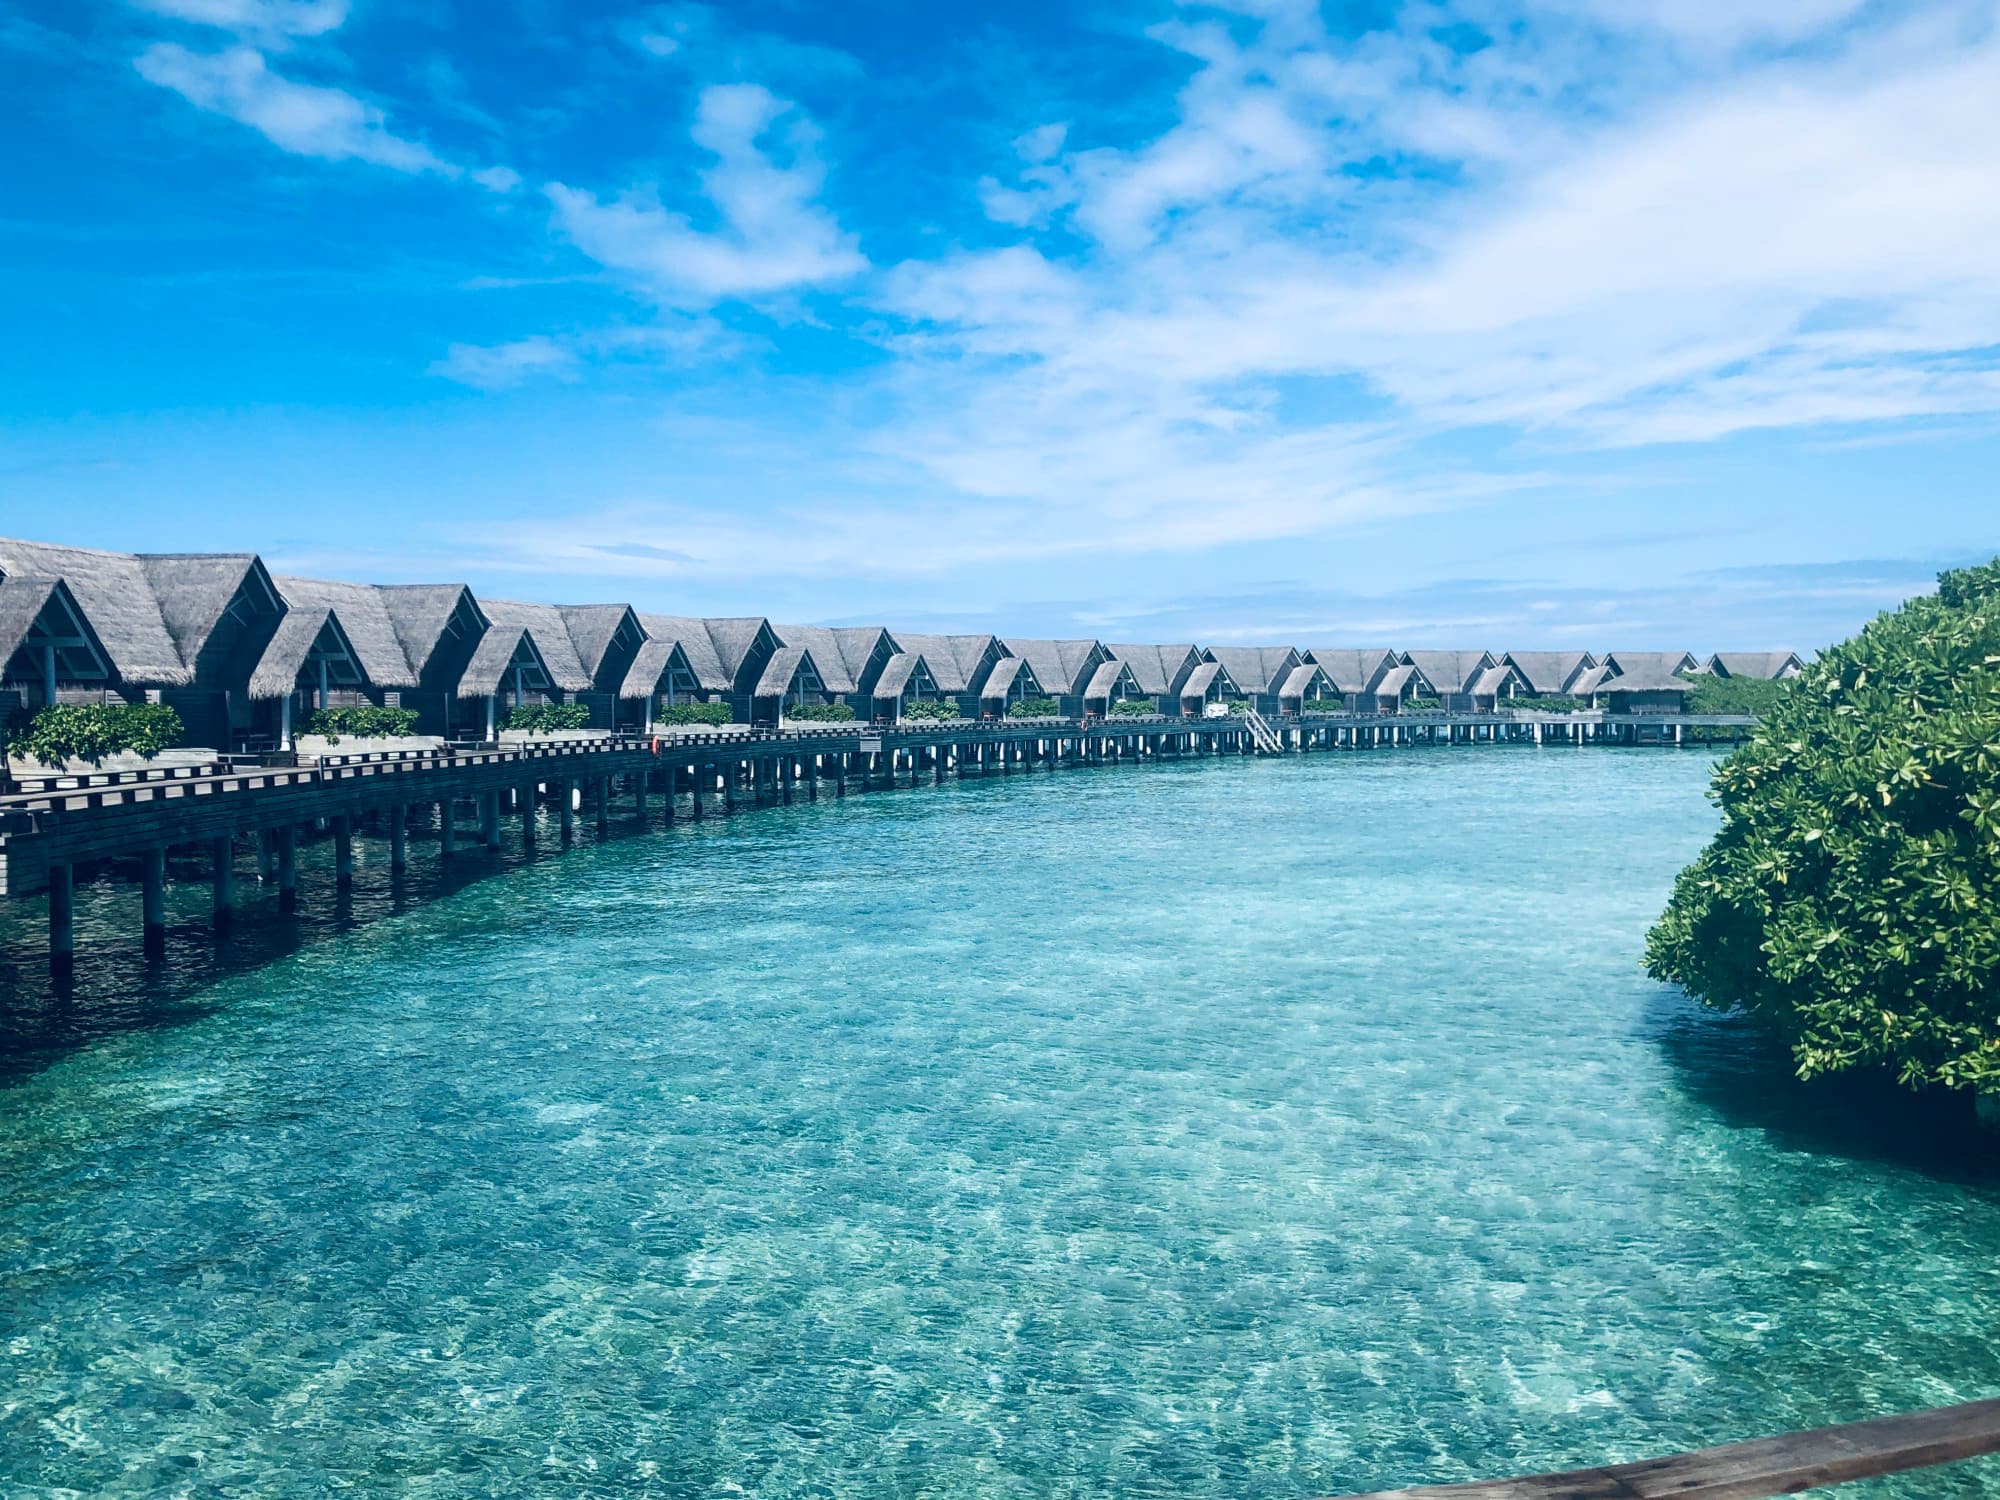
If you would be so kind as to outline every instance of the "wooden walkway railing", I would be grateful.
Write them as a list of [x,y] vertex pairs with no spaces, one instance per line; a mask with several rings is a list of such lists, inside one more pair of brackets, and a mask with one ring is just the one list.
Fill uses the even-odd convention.
[[1352,1500],[1593,1500],[1758,1500],[1953,1462],[2000,1452],[2000,1398],[1783,1435],[1620,1465],[1536,1476],[1382,1492]]

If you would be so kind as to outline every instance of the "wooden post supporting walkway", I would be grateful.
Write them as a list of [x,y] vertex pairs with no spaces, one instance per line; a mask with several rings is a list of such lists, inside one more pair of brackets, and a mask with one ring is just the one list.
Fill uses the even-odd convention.
[[1949,1463],[2000,1452],[2000,1398],[1793,1433],[1614,1466],[1518,1478],[1382,1492],[1354,1500],[1670,1500],[1757,1500]]

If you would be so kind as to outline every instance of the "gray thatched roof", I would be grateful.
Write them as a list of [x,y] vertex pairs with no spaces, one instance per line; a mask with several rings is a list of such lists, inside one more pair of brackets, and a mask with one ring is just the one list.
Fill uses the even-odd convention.
[[615,649],[623,641],[630,650],[642,641],[644,633],[634,610],[624,603],[557,607],[580,665],[594,687],[600,684],[599,679]]
[[1385,672],[1370,691],[1373,696],[1401,698],[1415,686],[1434,692],[1435,688],[1427,679],[1420,668],[1411,663],[1402,663]]
[[1600,662],[1579,673],[1568,689],[1568,695],[1580,698],[1587,698],[1600,688],[1602,684],[1612,679],[1611,669],[1607,664]]
[[454,617],[463,607],[482,630],[489,622],[468,588],[462,584],[434,584],[426,585],[376,585],[402,648],[410,670],[422,679],[445,638]]
[[62,579],[101,643],[120,681],[134,687],[187,685],[195,675],[169,632],[141,560],[132,555],[0,538],[0,578],[17,574]]
[[1024,657],[1009,655],[1002,657],[995,663],[980,690],[982,702],[991,699],[1005,699],[1018,688],[1024,693],[1044,694],[1048,692],[1031,663]]
[[1335,688],[1343,694],[1366,694],[1382,676],[1398,664],[1397,653],[1387,648],[1311,648],[1305,652],[1305,658],[1319,665]]
[[1603,660],[1614,676],[1621,677],[1642,671],[1668,675],[1697,669],[1698,662],[1691,653],[1683,651],[1615,651],[1606,654]]
[[419,681],[392,620],[383,591],[372,586],[345,582],[281,576],[273,580],[290,610],[317,607],[332,609],[370,685],[385,689],[417,688]]
[[1687,693],[1693,691],[1693,684],[1671,672],[1656,670],[1644,662],[1637,662],[1624,675],[1612,678],[1602,683],[1596,691],[1608,695],[1635,692],[1674,692]]
[[1796,653],[1786,650],[1759,652],[1717,652],[1700,669],[1705,672],[1723,677],[1776,680],[1795,675],[1803,669],[1803,661]]
[[282,599],[261,561],[253,554],[140,554],[138,559],[160,608],[161,616],[184,662],[194,665],[239,593],[246,593],[274,614],[282,609]]
[[1292,670],[1301,663],[1299,655],[1293,648],[1269,646],[1233,647],[1210,647],[1203,653],[1207,658],[1220,662],[1243,693],[1277,693]]
[[1083,698],[1092,700],[1109,698],[1122,687],[1127,691],[1141,692],[1126,662],[1115,658],[1101,663],[1092,674],[1082,694]]
[[939,635],[902,632],[893,632],[896,643],[905,651],[921,654],[940,691],[950,693],[970,692],[978,685],[990,653],[996,661],[1001,654],[999,639],[991,635]]
[[1480,674],[1495,664],[1491,654],[1483,650],[1420,650],[1403,652],[1404,663],[1416,665],[1430,684],[1441,694],[1469,693]]
[[721,617],[704,619],[701,623],[711,643],[711,648],[733,687],[762,635],[772,629],[764,617]]
[[897,642],[881,627],[825,627],[772,624],[774,632],[787,647],[803,647],[810,650],[827,692],[845,694],[861,691],[867,684],[869,667],[879,649],[885,658],[896,650]]
[[880,699],[894,699],[906,691],[913,677],[918,677],[921,668],[924,675],[919,681],[927,680],[935,686],[935,673],[928,670],[927,661],[919,652],[903,651],[891,656],[877,680],[872,691],[874,697]]
[[504,633],[518,629],[529,632],[553,687],[566,692],[586,691],[593,686],[593,679],[579,658],[561,610],[554,606],[529,602],[489,599],[480,600],[492,630]]
[[1106,643],[1112,656],[1128,662],[1140,691],[1158,696],[1170,695],[1200,661],[1200,654],[1192,644],[1128,644]]
[[1280,698],[1303,698],[1314,691],[1316,684],[1321,693],[1330,690],[1338,691],[1318,663],[1303,662],[1289,672],[1279,690]]
[[703,686],[694,672],[680,640],[649,638],[642,642],[618,689],[620,697],[626,699],[647,699],[661,692],[671,673],[678,674],[683,685],[692,678],[695,690],[702,690]]
[[[113,674],[111,657],[93,630],[86,613],[62,579],[16,573],[0,578],[0,674],[4,671],[40,622],[43,627],[42,641],[47,644],[79,638],[85,643],[80,647],[57,645],[57,680],[103,682]],[[39,677],[44,663],[37,659],[28,670]]]
[[1508,692],[1510,682],[1518,691],[1526,686],[1518,670],[1508,663],[1503,662],[1488,668],[1477,676],[1469,690],[1472,695],[1478,697],[1497,697]]
[[[637,620],[647,639],[626,678],[625,697],[646,697],[666,670],[672,651],[657,650],[658,645],[678,646],[702,691],[727,692],[734,686],[733,672],[722,663],[705,621],[694,618],[641,613]],[[642,678],[646,685],[635,688]]]
[[306,605],[289,609],[281,621],[248,680],[250,697],[257,700],[284,698],[295,690],[299,677],[316,645],[328,653],[337,651],[348,658],[349,668],[335,679],[350,684],[363,680],[363,666],[335,611],[327,607]]
[[456,687],[457,697],[480,698],[497,695],[510,684],[517,655],[523,656],[532,664],[524,682],[539,692],[553,683],[533,632],[521,624],[503,626],[493,622],[482,636]]
[[1220,691],[1227,692],[1237,691],[1220,662],[1205,661],[1195,666],[1180,689],[1181,697],[1206,697],[1211,687],[1219,677],[1224,680]]
[[1560,696],[1568,693],[1576,680],[1583,672],[1596,665],[1596,659],[1587,650],[1507,652],[1501,660],[1514,667],[1527,691],[1538,696]]
[[1110,655],[1105,647],[1095,640],[1043,640],[1014,638],[1003,643],[1010,654],[1029,663],[1044,691],[1056,694],[1080,694],[1096,669]]
[[754,696],[761,698],[783,698],[795,690],[814,691],[823,689],[825,678],[810,650],[803,646],[784,646],[774,652],[765,665],[754,690]]

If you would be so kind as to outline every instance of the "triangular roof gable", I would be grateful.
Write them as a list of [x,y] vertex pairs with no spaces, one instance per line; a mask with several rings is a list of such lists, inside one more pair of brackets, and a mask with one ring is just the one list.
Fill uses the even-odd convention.
[[13,574],[0,579],[0,673],[7,673],[17,653],[33,652],[36,658],[23,669],[24,676],[39,679],[44,668],[43,651],[53,648],[57,657],[57,682],[106,682],[114,673],[113,661],[74,595],[62,579]]
[[699,692],[704,686],[680,640],[647,638],[640,646],[618,689],[621,699],[644,699],[668,692]]
[[1280,698],[1320,697],[1328,693],[1339,694],[1339,689],[1320,665],[1314,662],[1305,661],[1294,667],[1287,677],[1280,691]]
[[330,663],[329,682],[349,687],[367,682],[365,669],[336,611],[324,606],[307,606],[289,610],[263,652],[248,684],[251,698],[261,700],[284,698],[294,691],[306,666],[315,657],[325,657]]
[[1143,694],[1145,690],[1140,686],[1127,661],[1113,657],[1099,664],[1093,673],[1082,694],[1086,701],[1108,700],[1122,694]]
[[825,678],[809,648],[802,646],[780,646],[767,660],[753,691],[756,698],[783,698],[795,691],[826,691]]
[[140,560],[135,555],[0,538],[0,578],[20,574],[63,579],[103,645],[119,680],[133,687],[181,685],[193,681],[193,674],[168,630]]
[[184,662],[193,665],[209,645],[225,616],[234,612],[248,625],[252,617],[278,618],[285,608],[280,592],[261,559],[252,554],[137,554],[165,623]]
[[[675,617],[653,614],[639,614],[638,621],[647,638],[647,644],[641,648],[642,657],[655,642],[676,644],[703,691],[726,692],[734,687],[733,674],[722,664],[705,621],[691,617]],[[653,653],[664,669],[671,652]],[[645,696],[645,688],[635,693],[628,692],[626,696]],[[633,684],[628,672],[628,688]],[[636,658],[633,671],[639,670]]]
[[1225,666],[1241,693],[1277,693],[1292,669],[1301,663],[1295,648],[1267,646],[1226,646],[1206,648],[1203,653],[1205,659],[1216,661]]
[[1495,664],[1490,652],[1482,650],[1446,650],[1426,649],[1401,653],[1403,662],[1419,667],[1427,681],[1441,694],[1456,694],[1469,692],[1478,675]]
[[1193,645],[1124,644],[1107,643],[1107,650],[1115,657],[1128,662],[1141,690],[1159,696],[1175,693],[1202,658]]
[[595,685],[578,656],[562,612],[555,606],[533,602],[487,598],[481,601],[482,607],[492,625],[526,629],[533,639],[537,654],[554,688],[569,692],[587,691]]
[[717,659],[727,675],[731,689],[746,690],[751,685],[743,681],[747,668],[754,667],[761,671],[762,663],[780,647],[780,639],[768,620],[762,617],[716,617],[701,621]]
[[1398,661],[1397,653],[1387,648],[1311,648],[1303,654],[1323,669],[1337,690],[1345,694],[1363,694],[1369,692]]
[[401,689],[418,687],[419,676],[412,668],[381,590],[370,585],[278,575],[273,579],[289,611],[307,607],[331,608],[336,614],[370,686],[378,688]]
[[1596,665],[1596,659],[1587,650],[1507,652],[1500,661],[1513,666],[1529,692],[1542,696],[1556,696],[1566,694],[1583,672]]
[[1614,676],[1624,676],[1641,670],[1670,675],[1681,672],[1695,670],[1699,664],[1691,652],[1679,651],[1615,651],[1606,654],[1603,660]]
[[493,624],[487,629],[459,681],[458,697],[475,698],[495,695],[511,685],[515,667],[522,668],[522,687],[536,691],[548,691],[555,683],[532,632],[526,626]]
[[622,604],[558,606],[577,658],[593,687],[610,688],[620,685],[646,635],[632,606]]
[[475,652],[490,623],[468,586],[461,584],[376,585],[413,675],[423,681],[444,644],[449,640],[471,641]]

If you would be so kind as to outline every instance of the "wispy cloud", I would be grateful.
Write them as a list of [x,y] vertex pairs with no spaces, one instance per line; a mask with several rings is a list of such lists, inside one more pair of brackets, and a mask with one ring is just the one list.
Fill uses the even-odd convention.
[[546,187],[560,231],[584,253],[610,269],[628,275],[660,301],[679,307],[704,307],[725,299],[752,299],[845,280],[866,267],[854,239],[817,200],[825,175],[816,157],[817,131],[788,103],[755,83],[711,86],[701,94],[691,139],[716,159],[701,175],[702,187],[719,220],[714,230],[698,230],[686,215],[663,207],[656,187],[635,188],[611,203],[558,182]]
[[427,146],[391,132],[383,110],[341,89],[294,82],[271,69],[262,53],[240,45],[215,53],[197,53],[174,43],[156,43],[141,54],[134,65],[142,78],[180,94],[198,108],[233,119],[256,130],[286,152],[332,160],[357,160],[408,173],[457,174],[459,169],[437,157]]
[[249,35],[317,37],[340,27],[349,16],[349,0],[130,0],[137,8],[162,16]]

